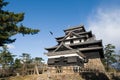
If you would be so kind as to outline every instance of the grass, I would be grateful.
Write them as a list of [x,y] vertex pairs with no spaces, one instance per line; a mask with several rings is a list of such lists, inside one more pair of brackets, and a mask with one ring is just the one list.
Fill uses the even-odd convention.
[[52,75],[48,77],[48,75],[46,74],[42,74],[38,75],[33,75],[23,76],[25,77],[21,76],[10,77],[9,80],[48,80],[46,79],[53,80],[84,80],[79,76],[81,75],[71,74],[62,74],[58,75],[60,74],[54,74],[56,75],[52,74]]

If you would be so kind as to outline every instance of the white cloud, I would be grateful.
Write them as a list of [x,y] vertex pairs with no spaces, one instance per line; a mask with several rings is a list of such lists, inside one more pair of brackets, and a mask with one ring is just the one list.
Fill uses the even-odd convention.
[[8,44],[7,47],[9,49],[15,49],[15,46],[11,44]]
[[117,50],[119,49],[120,51],[120,8],[108,9],[103,9],[101,8],[100,10],[100,8],[95,12],[94,17],[89,17],[88,23],[89,21],[88,26],[89,24],[89,30],[92,30],[93,34],[95,34],[97,39],[102,39],[104,44],[105,45],[109,43],[113,44],[114,45],[115,45]]

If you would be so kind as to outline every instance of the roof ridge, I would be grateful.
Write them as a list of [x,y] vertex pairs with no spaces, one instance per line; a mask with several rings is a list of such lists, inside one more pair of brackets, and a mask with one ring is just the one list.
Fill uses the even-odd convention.
[[78,26],[70,27],[70,28],[63,30],[66,31],[74,29],[83,28],[85,31],[84,26],[85,25],[80,25]]
[[67,29],[72,29],[77,28],[85,26],[81,24],[81,25],[70,27]]

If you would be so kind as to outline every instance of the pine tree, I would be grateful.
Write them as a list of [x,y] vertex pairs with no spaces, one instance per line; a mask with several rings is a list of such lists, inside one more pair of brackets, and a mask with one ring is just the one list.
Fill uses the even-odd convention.
[[8,49],[6,45],[5,44],[2,48],[4,49],[2,51],[1,49],[0,56],[0,64],[2,64],[2,67],[3,69],[11,67],[13,63],[14,57],[13,59],[14,55],[11,55],[13,54],[6,49]]
[[105,58],[104,63],[106,66],[106,70],[108,71],[109,70],[109,66],[114,63],[116,62],[115,53],[114,55],[115,51],[114,48],[115,50],[115,46],[111,44],[107,44],[105,47],[104,52]]
[[14,69],[22,68],[22,64],[20,59],[16,58],[13,65]]
[[15,35],[20,33],[21,34],[25,35],[28,34],[32,34],[32,35],[37,33],[40,31],[37,29],[33,29],[26,27],[25,26],[21,24],[22,25],[18,25],[18,22],[19,24],[22,20],[23,22],[24,17],[24,13],[17,13],[6,11],[3,9],[5,6],[9,4],[10,3],[3,1],[5,0],[0,0],[0,46],[5,45],[3,44],[8,44],[14,42],[15,42],[16,39],[11,39],[11,37]]

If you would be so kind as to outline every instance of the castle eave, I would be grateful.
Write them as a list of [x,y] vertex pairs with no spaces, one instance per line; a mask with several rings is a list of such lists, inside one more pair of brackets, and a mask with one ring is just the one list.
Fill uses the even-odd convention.
[[76,53],[76,50],[68,50],[64,51],[52,52],[45,53],[45,55],[50,56],[60,55],[71,54]]
[[81,48],[78,50],[83,51],[94,50],[100,50],[104,48],[102,47],[93,47],[89,48]]
[[69,28],[65,30],[64,31],[64,32],[76,29],[81,28],[85,31],[86,31],[84,27],[84,25],[79,25],[81,26],[77,26]]
[[[91,37],[92,37],[92,32],[90,31],[86,32],[81,32],[76,34],[80,35],[87,34]],[[60,37],[57,37],[56,40],[59,41],[63,40],[64,36]]]
[[[68,45],[68,46],[72,46],[83,45],[91,44],[100,43],[98,44],[102,45],[102,40],[94,40],[92,41],[88,41],[79,43],[69,44]],[[55,50],[58,46],[58,45],[53,47],[47,48],[44,49],[48,50]]]
[[79,43],[73,44],[68,45],[70,46],[83,45],[88,44],[101,43],[103,41],[101,40],[94,40],[92,41],[88,41]]

